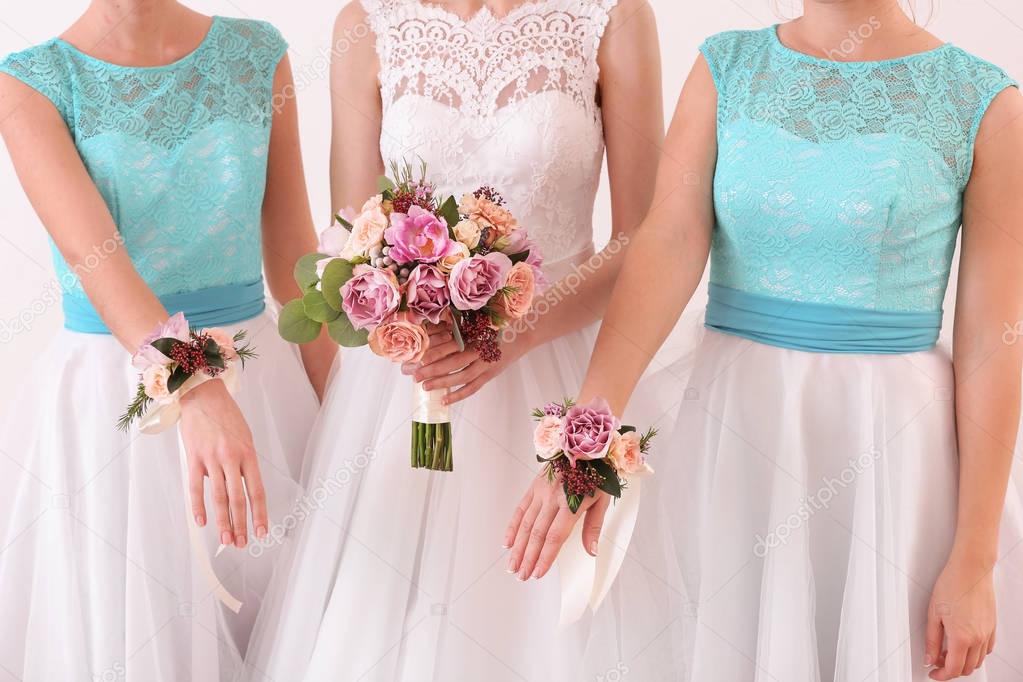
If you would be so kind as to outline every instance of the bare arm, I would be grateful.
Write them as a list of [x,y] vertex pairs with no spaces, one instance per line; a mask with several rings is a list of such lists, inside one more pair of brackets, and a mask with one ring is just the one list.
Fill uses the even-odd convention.
[[[936,585],[929,619],[928,652],[941,666],[931,677],[942,680],[972,673],[994,644],[994,592],[990,576],[998,557],[998,535],[1020,419],[1020,382],[1023,365],[1023,344],[1007,344],[1002,340],[1005,329],[1023,318],[1023,193],[1023,97],[1013,89],[998,96],[985,115],[976,147],[974,167],[965,197],[962,246],[954,329],[955,404],[959,455],[959,499],[955,541],[947,567]],[[947,639],[947,653],[942,653],[942,638]]]
[[[108,249],[105,245],[121,243],[121,238],[109,210],[85,168],[63,119],[53,105],[42,95],[12,77],[0,73],[0,129],[22,185],[33,206],[69,266],[76,272],[88,297],[108,328],[126,349],[133,352],[156,326],[167,319],[167,312],[135,268],[125,248]],[[242,547],[247,541],[246,491],[241,481],[245,478],[257,535],[267,532],[266,510],[252,438],[243,416],[222,381],[210,381],[192,391],[182,401],[181,431],[189,454],[192,511],[198,525],[205,525],[204,476],[210,476],[222,543]],[[106,257],[88,267],[96,247]]]
[[[297,104],[289,58],[285,56],[278,66],[274,79],[275,107],[269,147],[266,190],[262,215],[264,265],[271,294],[279,302],[298,298],[303,294],[293,278],[293,266],[303,255],[317,251],[317,240],[309,204],[301,154]],[[324,330],[316,341],[299,346],[309,379],[318,396],[322,399],[337,347]]]
[[[712,183],[716,161],[716,93],[708,66],[700,56],[682,92],[660,164],[652,209],[633,239],[613,292],[579,400],[586,401],[597,395],[605,397],[620,415],[648,363],[670,332],[699,283],[706,264],[714,221]],[[508,568],[522,580],[546,575],[580,515],[570,511],[561,488],[539,475],[522,498],[505,533],[505,545],[512,548]],[[600,529],[610,498],[602,492],[585,499],[580,509],[586,513],[582,538],[586,550],[596,556]]]

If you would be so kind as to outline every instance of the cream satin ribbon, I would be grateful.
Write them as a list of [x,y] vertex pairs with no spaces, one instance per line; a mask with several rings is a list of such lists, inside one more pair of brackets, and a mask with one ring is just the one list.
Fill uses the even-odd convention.
[[561,597],[560,626],[567,626],[581,619],[588,607],[594,613],[605,598],[620,570],[633,534],[640,506],[641,492],[641,478],[648,474],[644,472],[629,477],[627,486],[618,500],[612,502],[606,514],[596,557],[591,556],[585,549],[582,542],[583,519],[579,519],[557,560],[561,586]]
[[422,383],[413,383],[412,408],[412,417],[411,421],[426,424],[442,424],[451,423],[449,406],[443,404],[442,400],[448,393],[447,389],[424,390]]
[[[217,599],[234,612],[239,613],[243,603],[228,591],[217,577],[210,558],[205,548],[200,529],[193,518],[190,501],[189,478],[187,452],[179,430],[177,436],[183,497],[192,553],[200,572],[206,580]],[[214,378],[201,373],[193,376],[168,398],[157,402],[157,406],[149,410],[141,420],[139,428],[141,432],[150,435],[160,433],[177,424],[181,416],[180,400],[184,395],[198,386]],[[223,381],[232,394],[238,387],[238,372],[236,363],[229,363],[227,369],[216,378]],[[221,544],[214,555],[218,556],[225,548]]]

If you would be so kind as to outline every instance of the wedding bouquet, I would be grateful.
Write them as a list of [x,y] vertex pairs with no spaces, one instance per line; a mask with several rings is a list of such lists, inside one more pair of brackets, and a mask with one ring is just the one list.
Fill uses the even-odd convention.
[[549,403],[542,409],[534,409],[533,416],[538,423],[534,432],[534,445],[538,461],[545,463],[546,475],[551,482],[560,479],[571,511],[577,511],[585,497],[592,497],[599,489],[618,500],[630,477],[654,473],[646,461],[651,442],[658,432],[653,427],[640,436],[635,427],[621,425],[605,400],[597,398],[585,405],[578,405],[570,399]]
[[[453,196],[442,199],[426,178],[425,164],[417,177],[408,163],[392,166],[393,179],[382,177],[379,193],[366,201],[358,215],[348,211],[334,217],[338,223],[320,235],[320,252],[304,256],[295,267],[295,277],[305,296],[285,304],[279,319],[279,333],[289,342],[306,343],[317,338],[325,324],[332,340],[345,347],[368,345],[373,352],[396,363],[420,362],[428,348],[430,335],[425,324],[448,325],[459,348],[473,347],[484,362],[500,360],[499,329],[528,312],[540,280],[541,256],[498,192],[483,186],[457,199]],[[451,427],[443,390],[427,391],[415,383],[411,466],[451,472],[453,466]]]
[[141,371],[135,396],[118,422],[119,429],[126,431],[136,420],[144,418],[152,404],[162,407],[175,401],[194,387],[211,378],[217,378],[232,370],[235,363],[239,362],[244,366],[245,361],[257,356],[251,346],[244,342],[246,334],[244,330],[232,335],[218,328],[196,330],[190,327],[182,312],[172,316],[146,339],[132,358],[132,365]]

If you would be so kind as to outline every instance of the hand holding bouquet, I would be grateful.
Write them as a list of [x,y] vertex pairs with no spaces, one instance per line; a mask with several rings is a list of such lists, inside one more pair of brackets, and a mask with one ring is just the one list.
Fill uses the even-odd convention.
[[[324,323],[331,338],[344,347],[368,345],[373,352],[396,363],[419,362],[428,348],[430,336],[426,324],[448,326],[460,350],[472,346],[484,361],[500,360],[499,330],[510,321],[524,316],[529,311],[540,277],[541,256],[497,192],[483,186],[457,200],[452,196],[442,200],[427,180],[425,166],[417,178],[409,165],[391,167],[395,179],[381,178],[380,193],[368,199],[358,214],[336,215],[337,224],[321,234],[320,253],[305,255],[296,266],[295,277],[305,295],[285,305],[279,320],[279,331],[288,342],[307,343],[318,337]],[[453,468],[450,419],[441,391],[427,391],[415,385],[411,462],[413,467],[449,471]]]

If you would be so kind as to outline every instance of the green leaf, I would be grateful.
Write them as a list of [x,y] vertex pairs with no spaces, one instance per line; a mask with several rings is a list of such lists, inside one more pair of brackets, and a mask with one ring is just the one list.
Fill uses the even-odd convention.
[[582,498],[577,495],[570,495],[566,493],[568,505],[570,510],[573,514],[577,512],[582,502]]
[[339,313],[342,309],[341,287],[353,276],[353,264],[343,259],[335,258],[326,266],[321,279],[321,286],[322,294],[328,305]]
[[594,468],[602,478],[602,482],[599,487],[601,490],[615,498],[620,498],[622,493],[622,489],[620,480],[616,472],[611,465],[604,460],[591,460],[584,464]]
[[353,228],[352,224],[338,213],[334,213],[334,218],[340,225],[350,232]]
[[521,252],[514,254],[508,256],[511,261],[513,265],[527,260],[529,256],[530,252],[528,251]]
[[169,393],[173,393],[179,389],[191,375],[185,372],[179,367],[173,371],[168,379],[167,386]]
[[300,344],[312,342],[320,335],[321,323],[311,319],[306,315],[302,299],[296,299],[283,306],[278,321],[278,330],[282,338],[292,343]]
[[314,288],[319,281],[319,277],[317,273],[316,266],[318,261],[328,257],[323,254],[317,253],[312,253],[304,256],[298,260],[294,268],[294,279],[302,290],[308,290]]
[[183,342],[173,338],[161,338],[154,341],[150,344],[152,346],[161,353],[169,358],[173,347]]
[[314,290],[305,294],[302,300],[304,311],[307,317],[314,321],[322,323],[327,323],[336,319],[340,314],[340,312],[331,307],[326,301],[323,294],[320,291]]
[[445,220],[452,229],[460,220],[460,216],[458,208],[458,203],[454,196],[449,196],[443,203],[438,211]]
[[619,430],[619,433],[623,434],[631,432],[636,432],[637,430],[636,426],[626,425],[622,425]]
[[328,324],[327,327],[330,338],[340,345],[346,347],[357,347],[366,345],[368,342],[368,331],[355,329],[346,316],[342,314],[336,319]]
[[389,177],[381,175],[378,179],[377,184],[378,192],[382,193],[392,191],[396,188],[396,184]]

